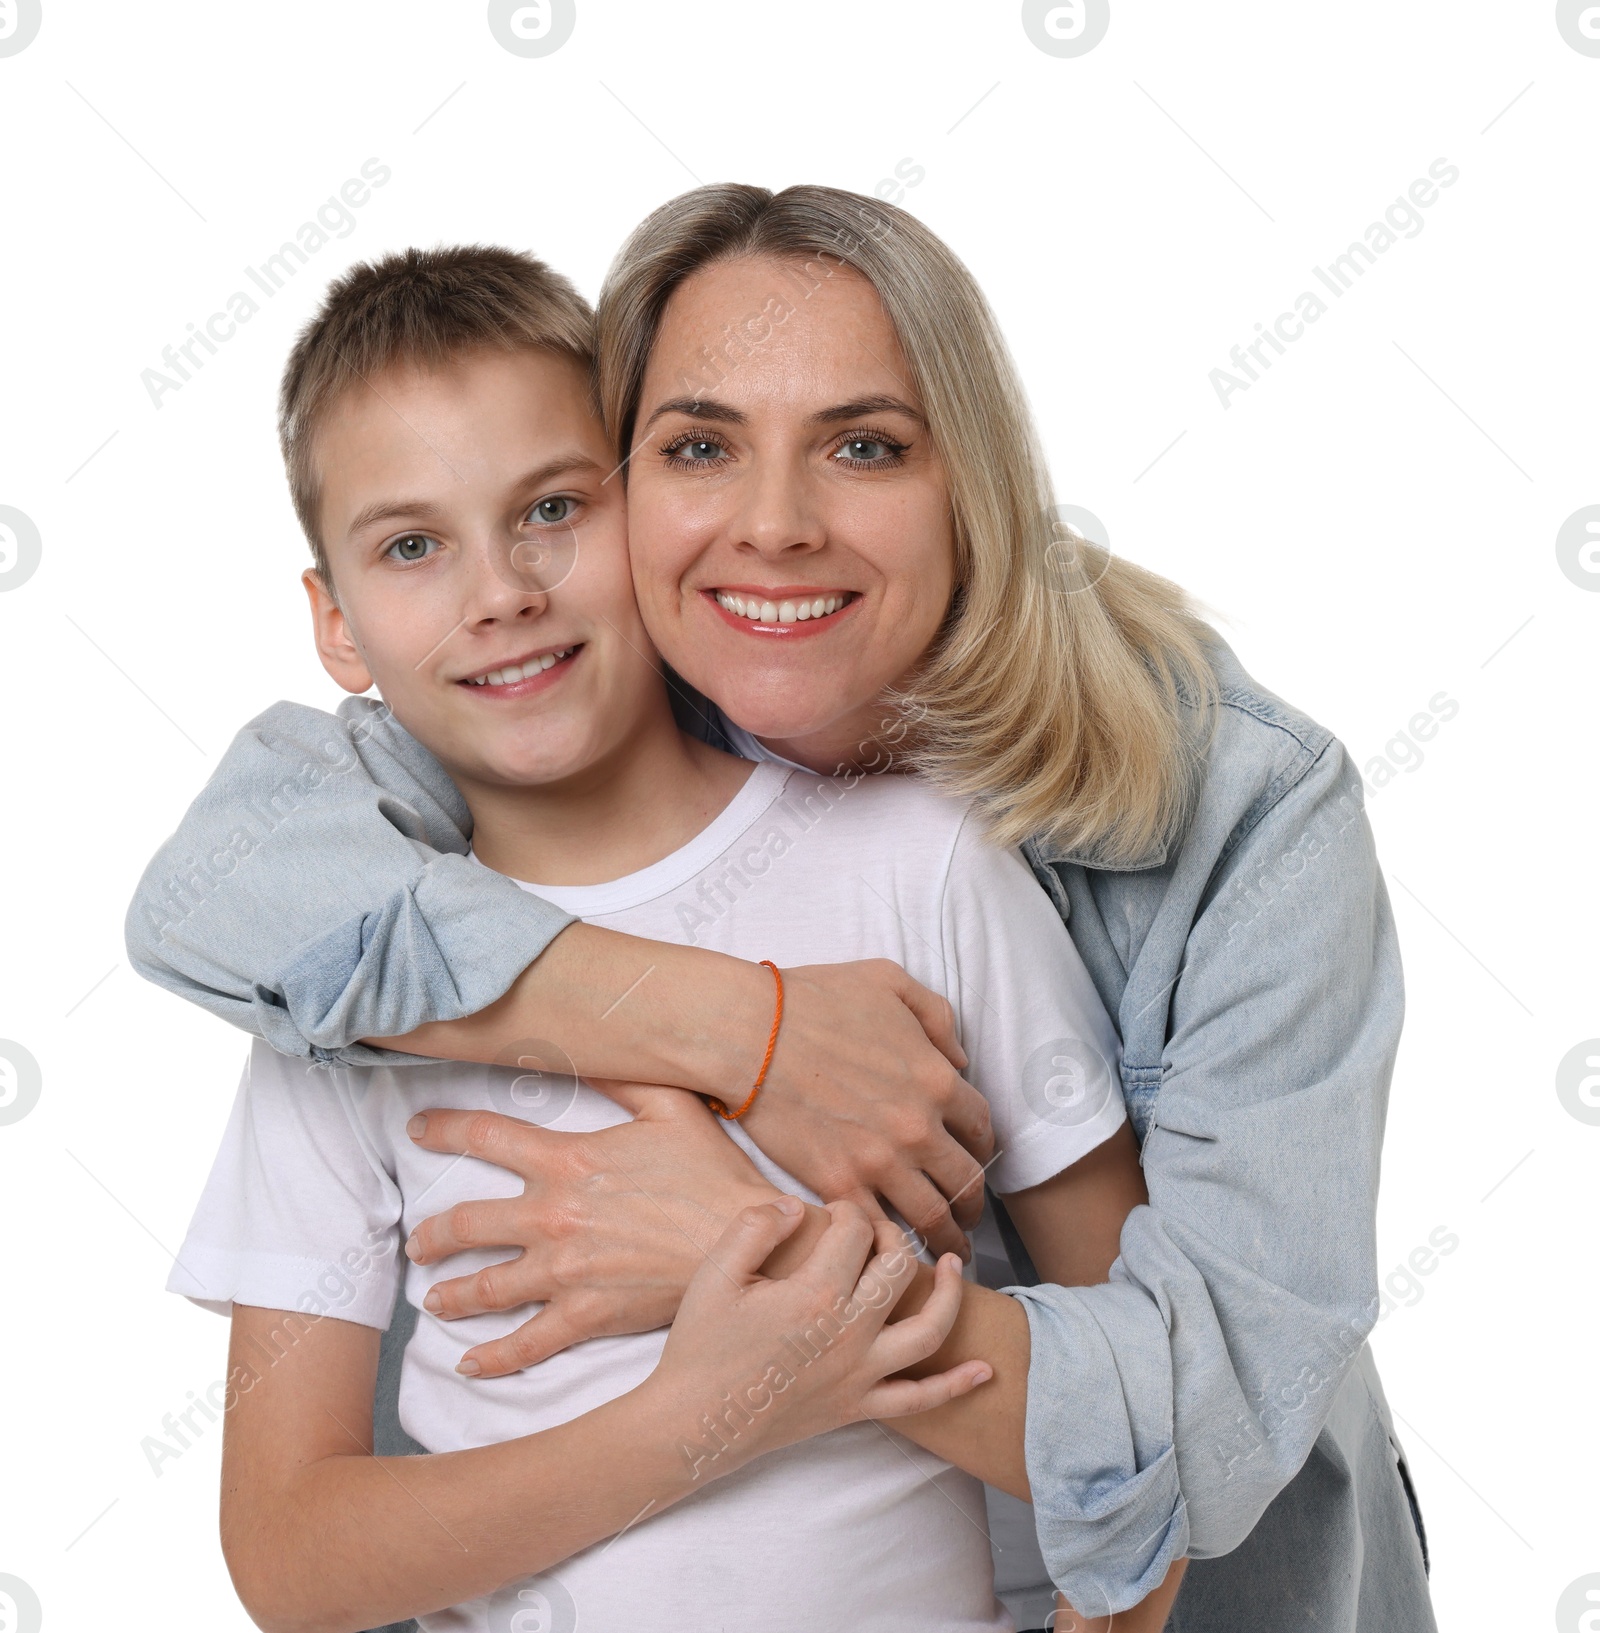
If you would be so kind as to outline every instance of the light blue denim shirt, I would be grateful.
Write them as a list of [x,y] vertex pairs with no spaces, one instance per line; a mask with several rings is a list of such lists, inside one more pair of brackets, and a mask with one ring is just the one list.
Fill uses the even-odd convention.
[[[1220,641],[1214,653],[1220,690],[1203,783],[1181,840],[1118,872],[1036,842],[1024,850],[1059,910],[1123,1038],[1123,1091],[1141,1144],[1150,1203],[1130,1215],[1110,1282],[1096,1287],[1015,1286],[1033,1333],[1025,1447],[1040,1543],[1054,1580],[1084,1615],[1132,1606],[1185,1554],[1193,1560],[1168,1628],[1181,1633],[1431,1633],[1420,1517],[1365,1338],[1377,1318],[1375,1210],[1384,1115],[1404,1004],[1397,942],[1354,767],[1332,735],[1257,686]],[[499,997],[570,917],[468,860],[469,813],[443,769],[374,702],[347,700],[336,715],[280,703],[249,723],[141,882],[127,920],[129,955],[141,973],[290,1052],[352,1065],[399,1058],[356,1041],[473,1013]],[[714,718],[700,732],[724,742]]]

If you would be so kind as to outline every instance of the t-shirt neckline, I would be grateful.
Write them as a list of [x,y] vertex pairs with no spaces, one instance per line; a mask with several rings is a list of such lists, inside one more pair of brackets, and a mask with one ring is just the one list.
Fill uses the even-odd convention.
[[578,917],[590,917],[632,909],[684,885],[698,875],[776,801],[792,773],[787,766],[769,761],[756,764],[740,790],[718,815],[688,843],[653,864],[617,879],[589,885],[553,885],[518,879],[513,881],[525,890]]

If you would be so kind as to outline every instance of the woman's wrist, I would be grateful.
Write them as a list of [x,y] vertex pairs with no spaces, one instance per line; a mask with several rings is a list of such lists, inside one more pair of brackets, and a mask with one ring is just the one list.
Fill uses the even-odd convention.
[[704,949],[663,947],[650,981],[662,976],[649,1016],[670,1082],[717,1097],[735,1108],[744,1101],[759,1069],[773,1014],[773,982],[770,972],[757,963]]

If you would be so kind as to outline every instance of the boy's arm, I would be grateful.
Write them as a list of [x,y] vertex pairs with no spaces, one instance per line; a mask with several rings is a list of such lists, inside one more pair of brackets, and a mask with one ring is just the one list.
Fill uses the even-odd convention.
[[[837,1204],[826,1231],[787,1278],[769,1281],[756,1269],[794,1228],[798,1205],[745,1209],[715,1244],[714,1258],[693,1279],[658,1366],[639,1387],[567,1423],[500,1444],[418,1458],[374,1458],[370,1414],[380,1338],[369,1326],[235,1304],[221,1495],[223,1546],[241,1601],[267,1633],[342,1633],[472,1600],[542,1570],[672,1504],[764,1453],[863,1418],[894,1417],[984,1381],[985,1367],[912,1382],[888,1377],[939,1345],[960,1300],[955,1259],[943,1260],[936,1290],[920,1315],[889,1330],[883,1320],[909,1279],[910,1261],[885,1225],[875,1228],[850,1204]],[[854,1312],[834,1343],[710,1453],[701,1442],[705,1405],[748,1385],[785,1335],[846,1306]]]
[[490,1447],[419,1458],[375,1458],[372,1454],[372,1404],[380,1335],[375,1329],[328,1317],[312,1323],[246,1391],[233,1381],[252,1378],[292,1317],[286,1312],[236,1305],[230,1351],[230,1406],[223,1454],[222,1544],[239,1597],[259,1627],[306,1633],[342,1633],[433,1611],[477,1597],[556,1562],[623,1527],[651,1501],[663,1506],[688,1492],[688,1468],[674,1440],[651,1422],[651,1396],[637,1390],[556,1429]]

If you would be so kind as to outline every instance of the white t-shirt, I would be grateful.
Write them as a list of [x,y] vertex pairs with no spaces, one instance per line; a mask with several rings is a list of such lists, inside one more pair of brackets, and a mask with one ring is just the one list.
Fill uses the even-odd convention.
[[[1119,1042],[1061,921],[1019,854],[990,844],[970,809],[905,776],[833,780],[764,763],[698,838],[652,867],[595,887],[528,886],[589,923],[788,965],[891,957],[954,1005],[973,1083],[990,1101],[998,1151],[986,1179],[1001,1194],[1049,1179],[1111,1135],[1125,1118],[1116,1069]],[[314,1067],[256,1043],[222,1146],[168,1287],[205,1303],[314,1311],[386,1328],[401,1272],[419,1320],[403,1366],[399,1410],[405,1430],[432,1451],[480,1447],[560,1424],[641,1384],[659,1359],[665,1332],[590,1340],[509,1378],[466,1379],[453,1370],[464,1350],[516,1328],[536,1307],[442,1323],[420,1308],[431,1284],[506,1258],[500,1250],[471,1251],[435,1267],[409,1265],[397,1248],[416,1223],[461,1201],[520,1193],[521,1180],[492,1164],[421,1151],[404,1133],[408,1118],[428,1106],[492,1108],[558,1129],[597,1130],[628,1115],[581,1081],[457,1063],[343,1070]],[[864,1422],[771,1454],[532,1580],[420,1620],[429,1633],[453,1630],[702,1633],[714,1627],[819,1633],[848,1627],[1002,1633],[1012,1620],[995,1598],[982,1483],[878,1424]],[[815,1202],[816,1196],[765,1157],[736,1123],[722,1125],[777,1186]]]

